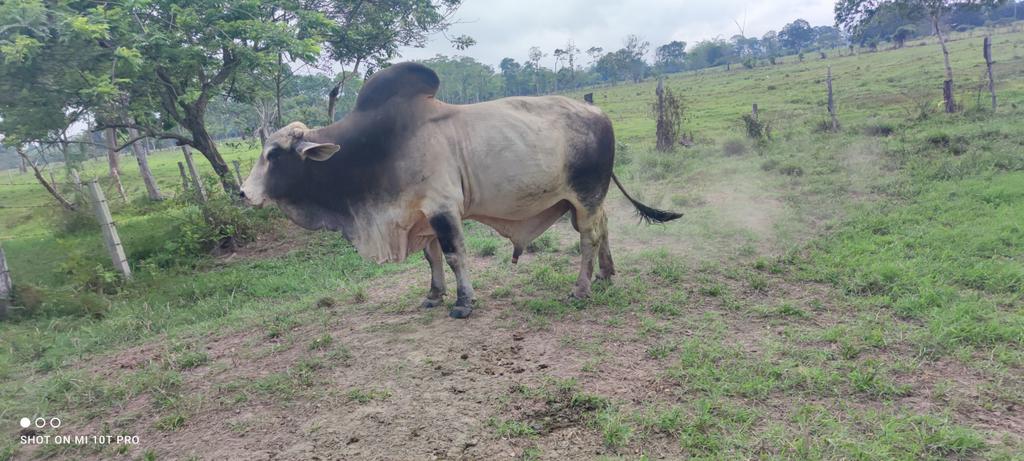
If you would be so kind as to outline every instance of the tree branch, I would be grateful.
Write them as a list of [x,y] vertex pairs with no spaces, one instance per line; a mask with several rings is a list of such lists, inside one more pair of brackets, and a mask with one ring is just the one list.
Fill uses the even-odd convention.
[[194,146],[194,139],[172,132],[154,130],[150,127],[140,125],[125,123],[110,123],[106,124],[100,124],[93,128],[93,132],[101,131],[112,128],[135,129],[146,134],[131,139],[120,146],[113,149],[118,152],[130,146],[139,140],[151,137],[159,139],[172,139],[176,140],[178,145],[185,145]]

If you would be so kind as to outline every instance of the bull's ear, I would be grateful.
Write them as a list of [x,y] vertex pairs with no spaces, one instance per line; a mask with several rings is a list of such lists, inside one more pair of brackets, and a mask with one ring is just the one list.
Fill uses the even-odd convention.
[[317,161],[325,161],[332,157],[337,152],[340,150],[340,146],[332,143],[315,143],[303,141],[296,146],[296,150],[301,158]]

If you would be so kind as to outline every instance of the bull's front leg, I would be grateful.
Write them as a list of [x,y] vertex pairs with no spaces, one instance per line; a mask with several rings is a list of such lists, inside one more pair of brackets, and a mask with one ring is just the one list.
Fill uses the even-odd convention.
[[430,224],[436,235],[440,247],[445,259],[455,275],[457,284],[457,302],[449,314],[453,318],[466,318],[472,313],[474,297],[473,289],[468,276],[467,266],[468,262],[466,254],[463,236],[461,219],[450,213],[444,213],[433,216],[430,220]]
[[431,270],[431,279],[430,290],[426,298],[420,305],[425,308],[432,308],[441,305],[446,291],[445,284],[445,278],[443,266],[443,254],[438,240],[433,238],[423,251]]

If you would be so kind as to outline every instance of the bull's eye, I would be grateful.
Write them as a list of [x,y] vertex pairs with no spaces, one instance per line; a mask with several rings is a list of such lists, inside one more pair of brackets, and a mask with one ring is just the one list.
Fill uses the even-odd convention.
[[284,153],[284,149],[283,149],[279,147],[274,147],[274,148],[270,150],[267,154],[267,159],[272,161],[273,160],[279,157]]

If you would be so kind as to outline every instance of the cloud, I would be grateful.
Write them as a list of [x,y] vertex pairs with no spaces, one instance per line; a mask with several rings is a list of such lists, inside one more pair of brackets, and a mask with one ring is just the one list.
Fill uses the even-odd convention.
[[450,36],[466,34],[475,38],[478,44],[464,51],[456,51],[443,36],[434,36],[424,48],[402,48],[403,59],[425,59],[438,54],[471,56],[482,62],[496,67],[503,57],[511,57],[521,62],[525,60],[530,46],[538,46],[549,55],[544,62],[549,68],[553,63],[552,52],[572,40],[581,51],[596,45],[610,51],[620,48],[625,35],[636,34],[652,44],[652,48],[673,40],[681,40],[691,44],[703,39],[719,37],[726,39],[740,32],[734,20],[745,26],[745,35],[759,37],[769,30],[778,30],[787,23],[799,18],[806,19],[813,25],[833,25],[833,0],[766,0],[762,1],[734,0],[699,1],[681,0],[466,0],[455,17],[457,23],[446,33]]

